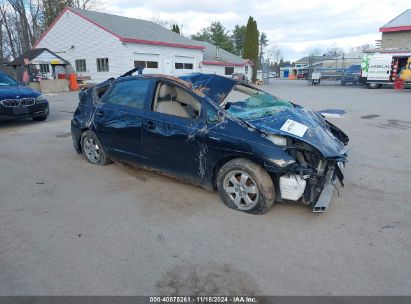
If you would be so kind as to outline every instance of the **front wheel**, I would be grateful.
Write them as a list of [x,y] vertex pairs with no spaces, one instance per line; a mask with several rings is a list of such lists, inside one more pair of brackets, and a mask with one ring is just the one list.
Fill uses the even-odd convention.
[[268,211],[273,205],[275,198],[275,192],[273,183],[268,173],[259,165],[247,159],[241,158],[237,158],[226,163],[220,170],[217,177],[217,187],[221,198],[226,206],[233,209],[252,214],[262,214]]
[[98,165],[108,165],[111,161],[107,156],[102,146],[95,133],[91,131],[86,131],[82,134],[81,141],[81,145],[83,153],[88,161],[93,164]]
[[383,85],[376,83],[369,83],[368,86],[370,89],[377,89],[381,87]]

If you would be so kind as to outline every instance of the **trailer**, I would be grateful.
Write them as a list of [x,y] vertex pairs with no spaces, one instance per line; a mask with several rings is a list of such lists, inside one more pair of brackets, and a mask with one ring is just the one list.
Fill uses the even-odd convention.
[[361,70],[360,83],[366,84],[370,89],[377,89],[384,85],[391,85],[396,89],[402,89],[407,86],[411,86],[411,79],[407,76],[410,73],[411,52],[400,52],[396,53],[368,53],[363,56],[363,60],[361,66]]

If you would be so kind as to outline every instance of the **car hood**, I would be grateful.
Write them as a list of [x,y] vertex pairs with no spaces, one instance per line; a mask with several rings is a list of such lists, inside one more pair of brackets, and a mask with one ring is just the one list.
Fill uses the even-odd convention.
[[0,86],[0,100],[5,99],[26,98],[34,98],[40,95],[41,95],[41,93],[27,86],[23,86],[19,85],[20,86]]
[[302,141],[318,149],[324,157],[330,157],[332,158],[344,156],[346,152],[344,145],[330,130],[325,119],[318,113],[309,110],[299,106],[295,106],[290,108],[285,108],[281,111],[273,115],[257,119],[249,120],[246,121],[257,129],[265,133],[288,136]]

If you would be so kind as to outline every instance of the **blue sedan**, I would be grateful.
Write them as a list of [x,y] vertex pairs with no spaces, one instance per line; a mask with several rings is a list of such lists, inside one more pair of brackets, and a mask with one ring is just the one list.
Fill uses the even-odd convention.
[[348,157],[344,146],[348,143],[347,135],[319,114],[260,90],[252,86],[219,75],[193,74],[177,78],[163,75],[147,75],[131,76],[127,74],[117,79],[110,79],[94,87],[81,92],[79,105],[71,122],[73,144],[78,153],[83,153],[88,162],[97,165],[106,165],[113,160],[117,160],[164,173],[219,192],[223,202],[232,209],[254,214],[262,214],[269,210],[275,201],[300,201],[312,207],[314,212],[324,212],[328,206],[337,180],[343,185],[343,169]]
[[43,121],[47,119],[49,112],[49,105],[45,96],[39,92],[27,86],[25,86],[8,76],[7,74],[0,72],[0,121],[5,120],[14,120],[31,118],[36,121]]

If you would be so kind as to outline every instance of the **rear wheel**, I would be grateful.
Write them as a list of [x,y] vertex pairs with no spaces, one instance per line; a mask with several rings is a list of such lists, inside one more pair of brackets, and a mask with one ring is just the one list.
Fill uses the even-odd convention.
[[275,192],[273,183],[268,173],[259,165],[247,159],[241,158],[237,158],[226,163],[220,170],[217,177],[217,187],[221,198],[226,206],[233,209],[252,214],[262,214],[268,211],[273,205],[275,198]]
[[98,165],[106,165],[112,162],[110,160],[107,156],[100,142],[94,132],[90,131],[85,131],[82,135],[81,140],[81,144],[83,153],[88,161],[93,164]]
[[376,83],[369,83],[368,86],[370,89],[377,89],[381,87],[383,85]]

